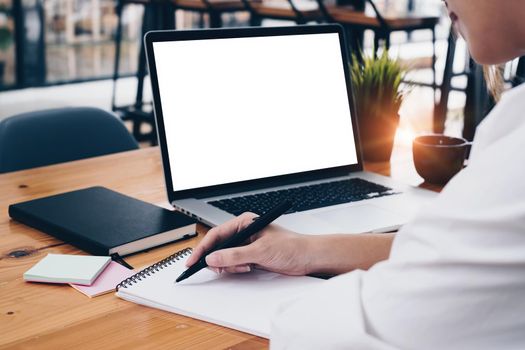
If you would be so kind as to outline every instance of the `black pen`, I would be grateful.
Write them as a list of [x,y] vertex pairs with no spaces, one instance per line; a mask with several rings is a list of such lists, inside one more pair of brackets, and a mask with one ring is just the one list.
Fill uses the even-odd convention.
[[286,212],[293,206],[292,202],[288,201],[284,201],[261,216],[254,219],[252,223],[229,238],[228,239],[209,251],[205,254],[193,265],[185,271],[176,279],[176,283],[186,279],[202,269],[207,267],[206,258],[208,255],[218,250],[235,247],[241,244],[251,236],[260,231]]

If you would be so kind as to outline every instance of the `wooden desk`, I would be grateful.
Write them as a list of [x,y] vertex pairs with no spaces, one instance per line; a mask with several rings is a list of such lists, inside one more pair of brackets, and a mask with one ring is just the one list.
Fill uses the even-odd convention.
[[[155,147],[58,165],[0,175],[0,348],[91,349],[121,348],[126,349],[136,348],[205,349],[253,349],[268,348],[267,340],[226,328],[124,301],[110,294],[90,299],[66,285],[47,285],[35,283],[25,283],[22,278],[23,273],[48,253],[82,253],[78,249],[9,219],[7,209],[9,204],[96,185],[101,185],[152,203],[167,204],[159,150]],[[417,185],[422,182],[413,168],[409,152],[396,150],[391,164],[367,164],[369,170],[391,175],[406,182]],[[172,244],[126,258],[133,266],[140,267],[153,263],[184,247],[195,246],[206,230],[205,226],[199,228],[199,236],[194,239]]]

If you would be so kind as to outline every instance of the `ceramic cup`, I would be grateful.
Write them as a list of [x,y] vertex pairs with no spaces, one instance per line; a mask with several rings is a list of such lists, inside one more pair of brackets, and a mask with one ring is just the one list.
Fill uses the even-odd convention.
[[445,184],[463,168],[467,153],[472,143],[462,138],[451,137],[439,134],[434,134],[416,137],[413,142],[413,158],[416,169],[419,175],[424,178],[426,182],[437,184]]

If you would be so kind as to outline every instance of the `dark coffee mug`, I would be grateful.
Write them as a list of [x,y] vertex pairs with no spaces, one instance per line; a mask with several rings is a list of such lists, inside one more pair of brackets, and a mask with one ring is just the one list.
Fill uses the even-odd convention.
[[416,169],[419,175],[424,178],[426,182],[437,184],[445,184],[463,168],[467,153],[472,143],[462,138],[451,137],[440,134],[433,134],[418,137],[413,140],[413,158]]

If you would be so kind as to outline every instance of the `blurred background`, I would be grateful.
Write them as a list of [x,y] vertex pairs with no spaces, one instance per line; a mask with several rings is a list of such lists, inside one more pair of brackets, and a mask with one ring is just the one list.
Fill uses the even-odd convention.
[[[211,2],[198,0],[168,1],[168,9],[154,9],[152,4],[160,0],[0,0],[0,119],[28,111],[67,106],[95,106],[118,113],[141,142],[155,144],[152,140],[137,135],[146,134],[151,126],[146,115],[150,112],[150,92],[147,77],[141,82],[145,73],[141,67],[141,39],[144,32],[150,29],[167,28],[188,29],[214,26],[229,27],[255,25],[272,26],[302,23],[341,22],[347,21],[327,14],[322,18],[297,18],[298,10],[308,14],[312,9],[319,10],[319,1],[311,0],[238,1],[244,8],[223,12],[203,7]],[[405,80],[418,82],[404,102],[400,112],[401,122],[398,132],[398,141],[409,143],[415,135],[436,130],[436,120],[443,125],[447,134],[472,136],[473,130],[464,130],[465,120],[475,126],[490,108],[490,101],[485,102],[486,96],[479,96],[479,72],[470,60],[464,42],[451,38],[450,23],[441,0],[357,0],[343,1],[323,1],[328,6],[352,7],[372,18],[393,25],[393,20],[424,16],[436,18],[431,30],[393,30],[389,34],[390,56],[401,59],[410,69]],[[250,3],[272,6],[295,16],[268,16],[255,12]],[[515,84],[514,78],[524,69],[518,60],[504,67],[508,86]],[[368,29],[362,36],[362,45],[365,53],[371,53],[377,32]],[[159,10],[168,19],[161,26],[158,14]],[[134,111],[144,112],[142,120],[130,111],[130,105]],[[116,62],[117,45],[120,51]],[[436,60],[432,59],[434,49]]]

